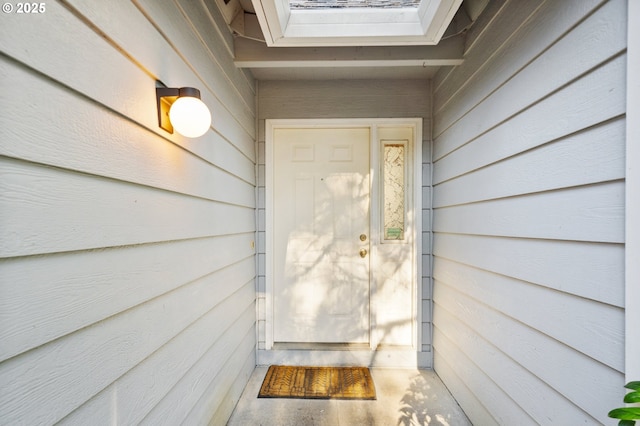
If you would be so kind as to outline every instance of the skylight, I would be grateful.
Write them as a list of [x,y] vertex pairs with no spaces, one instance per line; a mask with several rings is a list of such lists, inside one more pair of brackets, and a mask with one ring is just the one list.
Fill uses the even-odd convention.
[[417,8],[421,0],[289,0],[289,5],[291,10],[312,10],[321,9],[344,8],[378,8],[382,9],[403,8]]
[[434,45],[438,43],[463,0],[252,0],[254,7],[268,46],[364,46],[387,45]]

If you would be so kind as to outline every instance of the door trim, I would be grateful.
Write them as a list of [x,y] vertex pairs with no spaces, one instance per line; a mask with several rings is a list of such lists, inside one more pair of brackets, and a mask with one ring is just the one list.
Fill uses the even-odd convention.
[[[412,281],[413,307],[412,342],[411,347],[393,348],[392,352],[402,352],[402,349],[415,352],[421,349],[422,288],[421,283],[422,237],[422,184],[421,180],[422,162],[422,118],[393,118],[391,119],[266,119],[265,124],[265,240],[265,324],[265,351],[273,353],[274,349],[273,292],[274,244],[273,234],[274,228],[274,193],[274,130],[278,128],[325,128],[348,127],[370,127],[371,200],[372,210],[379,205],[379,195],[376,183],[379,167],[378,138],[377,129],[384,126],[411,127],[413,131],[412,171],[410,184],[413,200],[413,208],[408,211],[408,219],[413,225],[412,251],[413,255]],[[355,358],[366,359],[367,353],[380,352],[375,337],[375,306],[370,307],[370,344],[368,349]],[[347,351],[331,351],[332,362],[339,362],[341,352],[353,359],[355,351],[351,349]],[[402,364],[416,362],[416,356],[410,357],[403,355],[392,359],[400,359]],[[371,229],[376,231],[379,227],[372,215]],[[374,279],[372,280],[371,297],[375,291]],[[282,358],[274,353],[266,358]]]

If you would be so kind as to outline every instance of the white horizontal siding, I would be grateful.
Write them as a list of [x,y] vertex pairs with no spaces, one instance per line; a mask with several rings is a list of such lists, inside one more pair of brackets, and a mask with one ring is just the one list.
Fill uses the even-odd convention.
[[[27,16],[3,16],[0,30],[2,102],[7,112],[0,117],[0,242],[0,424],[132,424],[155,418],[201,423],[228,418],[255,363],[255,89],[252,77],[234,67],[228,29],[215,27],[217,10],[199,2],[134,2],[123,0],[99,3],[74,0],[48,3],[44,14]],[[156,78],[171,86],[196,86],[213,114],[212,131],[195,140],[168,134],[157,126],[155,90]]]
[[[434,317],[434,323],[439,332],[434,344],[436,351],[449,359],[455,367],[456,373],[474,391],[475,396],[496,420],[497,424],[596,424],[593,416],[579,408],[580,403],[600,403],[595,396],[585,392],[581,385],[591,388],[599,385],[598,378],[606,377],[608,372],[593,366],[589,361],[573,363],[574,353],[562,353],[563,347],[553,347],[553,340],[546,341],[548,337],[531,333],[524,327],[504,330],[518,333],[508,345],[496,345],[491,335],[483,333],[484,328],[492,321],[500,322],[500,318],[491,311],[483,310],[484,305],[480,305],[470,323],[461,320],[458,309],[475,309],[475,303],[466,304],[463,295],[456,295],[456,303],[440,299],[436,291],[436,303],[442,303]],[[596,408],[588,410],[594,416],[602,416]],[[537,344],[542,344],[548,351],[537,349]],[[521,357],[518,363],[511,357],[515,354]],[[515,346],[525,349],[519,352],[511,349]],[[615,391],[612,386],[606,386],[608,391]],[[484,390],[479,393],[475,391],[479,386]],[[576,379],[572,374],[582,374]],[[487,321],[474,322],[481,318]],[[569,387],[560,382],[569,382]]]
[[[265,194],[264,141],[265,119],[372,118],[396,118],[419,117],[423,119],[423,162],[420,181],[423,189],[423,203],[422,207],[423,225],[423,246],[418,258],[422,263],[422,328],[420,332],[422,343],[422,350],[426,355],[421,362],[426,366],[432,366],[431,347],[431,255],[430,251],[431,233],[431,163],[431,145],[429,139],[431,124],[429,115],[431,107],[430,94],[430,82],[422,80],[339,80],[317,81],[260,81],[259,86],[258,105],[259,127],[258,192],[258,210],[259,295],[265,295],[265,267],[264,262],[265,240]],[[265,333],[265,304],[263,300],[258,300],[259,332],[259,347],[264,349]]]
[[[448,91],[437,90],[434,94],[434,110],[439,118],[434,125],[434,135],[443,141],[435,147],[435,158],[441,158],[443,151],[450,151],[451,147],[467,141],[465,135],[477,135],[528,107],[545,96],[569,83],[582,74],[595,67],[603,61],[621,52],[626,44],[626,29],[619,18],[607,17],[607,11],[615,6],[605,5],[604,15],[588,15],[600,0],[589,0],[580,2],[546,2],[506,40],[496,53],[485,62],[476,62],[473,56],[466,58],[463,68],[472,66],[479,70],[473,78],[468,79],[456,96],[450,96]],[[462,119],[462,125],[452,125]],[[463,117],[459,114],[462,109],[466,112]],[[480,127],[473,126],[480,120]],[[449,129],[448,136],[442,135]],[[563,67],[553,66],[562,63]]]
[[[496,421],[482,403],[478,400],[478,396],[472,392],[471,388],[472,384],[466,374],[459,373],[460,369],[459,365],[460,361],[459,356],[456,360],[457,352],[446,353],[443,357],[437,347],[434,347],[434,366],[437,366],[437,372],[440,377],[446,377],[447,383],[447,388],[455,392],[455,398],[459,405],[464,408],[465,414],[473,413],[473,418],[474,424],[483,425],[497,425]],[[474,377],[472,374],[468,376]]]
[[[221,363],[225,362],[229,355],[225,350],[231,345],[238,345],[243,336],[241,330],[254,327],[253,291],[254,285],[252,281],[238,287],[231,287],[222,292],[211,285],[212,278],[209,282],[209,289],[198,289],[192,293],[200,297],[209,297],[215,301],[224,301],[205,313],[188,326],[169,343],[163,346],[115,381],[70,415],[64,419],[64,423],[82,425],[92,423],[94,418],[100,418],[121,424],[138,424],[170,393],[176,393],[174,388],[183,382],[192,383],[184,377],[188,374],[201,375],[205,381],[207,375],[215,375]],[[215,279],[242,279],[243,273],[247,276],[252,259],[248,259],[217,273]],[[154,392],[141,392],[136,384],[150,379]],[[188,400],[183,403],[174,401],[173,409],[187,412],[192,408]],[[211,340],[202,338],[202,334],[211,334]],[[114,401],[118,411],[110,413]],[[211,295],[214,290],[222,294]],[[235,312],[228,312],[232,306]],[[204,281],[202,287],[206,286],[208,282]]]
[[[624,311],[618,307],[585,298],[579,298],[561,291],[549,291],[544,287],[445,259],[439,259],[438,268],[435,272],[435,279],[448,285],[450,289],[465,294],[476,302],[484,304],[519,322],[539,331],[606,365],[621,370],[624,366],[624,361],[617,346],[622,338],[621,327],[624,320]],[[519,300],[527,300],[531,305],[544,306],[544,316],[535,310],[522,309]],[[584,339],[584,334],[593,334],[600,344],[596,345]]]
[[626,1],[571,1],[521,2],[510,0],[493,7],[494,16],[473,34],[462,66],[444,70],[434,79],[434,366],[475,424],[614,424],[605,415],[620,402],[624,377],[624,264]]
[[[251,233],[230,236],[193,239],[180,241],[97,250],[63,253],[52,256],[31,256],[15,258],[2,263],[1,279],[4,284],[0,308],[5,313],[0,334],[3,344],[0,348],[0,358],[4,360],[112,316],[206,276],[235,261],[251,256],[250,243],[254,237]],[[183,267],[170,269],[165,267],[166,259],[171,259]],[[18,285],[27,281],[29,285]]]
[[[608,159],[612,159],[621,149],[601,143],[608,137],[619,137],[620,127],[624,128],[624,120],[611,125],[607,121],[624,115],[625,84],[624,86],[625,64],[624,58],[618,58],[602,68],[597,68],[592,72],[557,91],[487,132],[477,136],[440,159],[439,166],[434,172],[435,183],[441,183],[513,156],[535,149],[539,152],[554,150],[561,154],[572,147],[580,147],[582,143],[589,149],[582,155],[597,154],[606,154]],[[550,172],[555,180],[563,170],[557,167],[538,177],[544,180]],[[612,173],[617,169],[599,168],[593,167],[592,173]],[[571,159],[565,156],[566,167],[572,166]],[[598,158],[581,158],[590,164]],[[544,189],[537,180],[528,183],[538,185],[538,189]],[[549,155],[546,159],[551,165],[555,156]],[[558,145],[546,143],[556,141],[566,143]],[[599,123],[596,128],[589,128],[595,123]],[[579,143],[572,143],[576,138],[580,138]],[[575,148],[570,155],[577,155]],[[502,184],[507,185],[512,181],[508,180]],[[551,121],[555,122],[553,126],[547,125]],[[576,174],[568,174],[569,179]],[[586,139],[582,133],[589,134]]]
[[[125,182],[93,177],[89,175],[47,167],[38,166],[20,161],[4,159],[0,161],[0,171],[5,209],[2,214],[3,231],[0,255],[7,257],[126,245],[201,237],[251,231],[254,213],[250,205],[229,204],[178,193],[138,186]],[[235,186],[249,198],[250,185],[243,183]],[[216,217],[229,217],[227,221],[209,220]]]
[[504,238],[488,236],[461,235],[437,233],[434,237],[434,255],[510,276],[522,280],[582,297],[600,301],[619,307],[624,306],[624,295],[618,291],[624,284],[624,247],[619,244],[602,244],[527,238]]
[[[252,156],[238,155],[239,147],[215,133],[202,136],[207,141],[176,139],[173,144],[159,143],[156,135],[143,126],[132,126],[129,118],[59,84],[42,78],[35,73],[25,71],[19,64],[3,58],[0,62],[0,71],[5,78],[15,83],[6,88],[5,97],[21,99],[31,107],[23,110],[9,109],[0,119],[7,132],[2,148],[2,154],[38,163],[135,182],[140,184],[203,197],[217,199],[235,196],[222,191],[218,185],[210,185],[211,180],[220,181],[243,180],[252,185],[255,181]],[[60,121],[60,111],[47,102],[42,102],[42,93],[46,93],[56,102],[52,105],[63,105],[66,114],[75,118],[74,131],[70,132]],[[60,141],[65,139],[64,150],[60,150]],[[160,135],[172,137],[166,133]]]
[[509,237],[552,239],[620,243],[624,241],[624,229],[619,226],[624,216],[624,182],[615,182],[519,196],[513,199],[510,198],[486,201],[440,208],[434,223],[434,232],[486,235]]

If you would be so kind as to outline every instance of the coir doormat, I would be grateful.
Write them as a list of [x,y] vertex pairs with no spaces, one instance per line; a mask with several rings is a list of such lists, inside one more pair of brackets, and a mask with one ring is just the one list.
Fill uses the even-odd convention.
[[270,366],[261,387],[258,398],[290,398],[313,399],[357,399],[372,400],[377,398],[374,385],[369,369],[365,367],[316,367]]

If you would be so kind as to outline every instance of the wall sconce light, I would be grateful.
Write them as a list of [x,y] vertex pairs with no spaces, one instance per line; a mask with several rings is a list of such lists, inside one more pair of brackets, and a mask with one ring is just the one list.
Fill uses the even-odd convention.
[[211,122],[211,115],[209,109],[200,99],[200,90],[191,87],[175,88],[168,88],[160,82],[156,82],[163,87],[156,87],[158,119],[159,126],[170,133],[177,132],[189,138],[195,138],[203,135],[210,128]]

